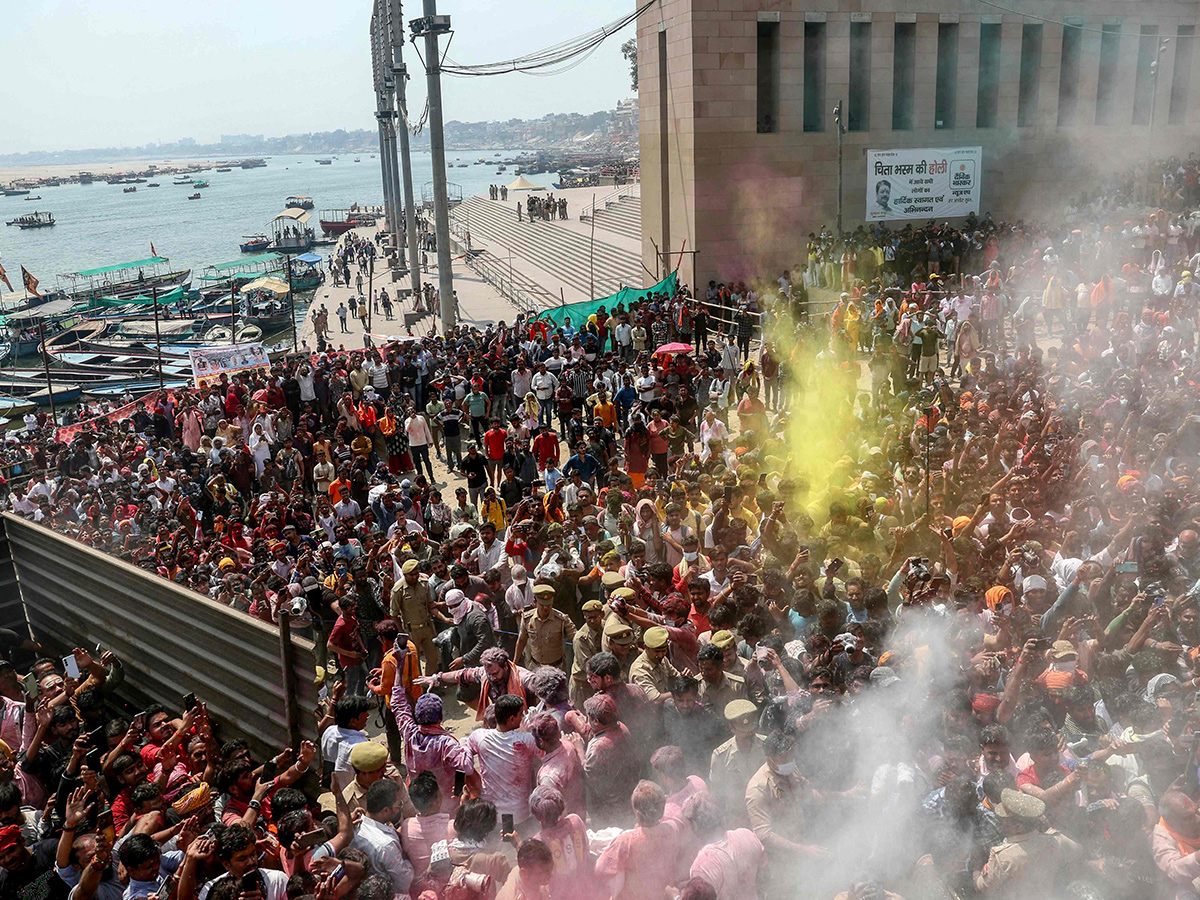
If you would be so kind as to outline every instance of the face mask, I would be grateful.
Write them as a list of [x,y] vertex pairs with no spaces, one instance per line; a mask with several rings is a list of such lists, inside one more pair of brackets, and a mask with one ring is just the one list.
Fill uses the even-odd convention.
[[781,776],[791,776],[795,771],[796,765],[793,761],[775,766],[775,773]]
[[683,551],[683,557],[686,561],[693,562],[697,560],[698,556],[698,552],[691,552]]
[[1072,673],[1076,670],[1077,662],[1076,660],[1064,660],[1060,661],[1056,661],[1051,664],[1051,668],[1055,671],[1060,672]]

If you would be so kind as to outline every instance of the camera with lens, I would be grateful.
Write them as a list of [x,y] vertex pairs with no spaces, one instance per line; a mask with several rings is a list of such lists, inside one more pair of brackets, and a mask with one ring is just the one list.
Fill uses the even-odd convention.
[[917,558],[910,564],[909,571],[909,576],[912,580],[923,583],[928,582],[932,577],[932,573],[929,567],[929,562],[927,558]]

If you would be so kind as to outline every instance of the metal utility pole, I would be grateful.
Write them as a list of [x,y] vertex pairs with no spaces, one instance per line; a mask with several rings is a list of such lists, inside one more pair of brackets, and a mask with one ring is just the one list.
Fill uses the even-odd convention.
[[404,30],[400,0],[388,0],[390,42],[391,46],[391,78],[397,112],[396,130],[399,138],[400,162],[403,178],[403,208],[406,251],[413,300],[420,294],[421,286],[417,229],[415,210],[414,188],[410,152],[410,138],[407,117],[406,84],[408,79],[407,70],[403,60]]
[[378,123],[380,139],[380,152],[386,229],[395,241],[397,223],[394,160],[394,136],[392,129],[391,95],[385,86],[386,71],[384,50],[385,46],[386,22],[383,0],[376,0],[371,20],[370,35],[373,79],[377,104],[376,116]]
[[1150,65],[1150,70],[1152,77],[1152,90],[1149,121],[1149,130],[1153,131],[1155,123],[1156,104],[1158,83],[1161,60],[1161,56],[1165,51],[1170,41],[1169,37],[1160,41],[1155,53],[1155,57]]
[[165,391],[164,380],[162,350],[162,341],[160,331],[160,322],[157,293],[157,285],[152,285],[152,301],[154,313],[154,319],[156,342],[157,365],[160,385],[160,391]]
[[441,319],[443,334],[455,325],[457,317],[457,307],[454,296],[450,236],[442,103],[440,79],[440,56],[438,36],[450,32],[450,17],[437,15],[436,0],[423,0],[424,17],[411,21],[410,26],[413,37],[424,37],[429,112],[430,149],[432,162],[435,226],[437,250]]
[[38,329],[44,369],[47,383],[47,389],[50,408],[51,419],[52,425],[57,425],[57,419],[54,395],[53,384],[50,371],[49,360],[44,329],[44,318],[39,317],[38,322]]
[[845,132],[843,124],[843,102],[839,100],[833,111],[833,115],[837,131],[837,160],[838,164],[837,185],[837,218],[836,227],[839,240],[842,234],[843,210],[843,157],[842,138]]
[[293,286],[293,265],[291,257],[285,253],[285,265],[288,281],[288,297],[292,330],[293,350],[294,354],[298,349],[298,330],[296,325],[294,293]]

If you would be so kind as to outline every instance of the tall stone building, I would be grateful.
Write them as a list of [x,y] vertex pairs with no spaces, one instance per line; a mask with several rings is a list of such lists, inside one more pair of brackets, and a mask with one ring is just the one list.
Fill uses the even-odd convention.
[[868,149],[982,147],[980,214],[990,211],[995,218],[1048,216],[1101,177],[1149,156],[1186,155],[1200,149],[1200,48],[1196,48],[1199,0],[958,0],[926,0],[915,5],[894,0],[715,0],[659,0],[638,19],[640,133],[644,264],[654,272],[682,263],[681,276],[692,284],[770,275],[802,261],[807,234],[837,221],[838,133],[832,109],[843,102],[843,226],[850,231],[865,220]]

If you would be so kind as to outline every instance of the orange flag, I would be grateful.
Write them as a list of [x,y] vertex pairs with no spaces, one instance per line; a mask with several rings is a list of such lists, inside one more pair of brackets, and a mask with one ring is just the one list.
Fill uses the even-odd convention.
[[14,290],[13,289],[5,271],[4,267],[0,264],[0,281],[3,281],[10,291]]
[[41,299],[41,295],[38,290],[39,281],[23,266],[21,268],[23,285],[27,292],[31,293],[36,297]]

